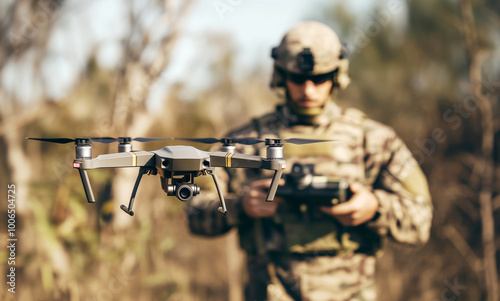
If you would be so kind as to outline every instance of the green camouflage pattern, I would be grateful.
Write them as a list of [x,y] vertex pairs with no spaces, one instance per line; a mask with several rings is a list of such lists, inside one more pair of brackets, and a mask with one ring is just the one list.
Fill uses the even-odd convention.
[[[228,135],[232,137],[264,137],[332,139],[337,141],[299,146],[286,145],[284,150],[288,173],[295,162],[315,164],[315,173],[335,178],[359,182],[372,189],[380,204],[376,217],[367,223],[356,227],[346,227],[337,222],[333,217],[308,209],[308,214],[298,214],[289,202],[281,203],[275,216],[271,218],[251,219],[242,212],[240,200],[249,182],[265,177],[272,177],[265,171],[245,169],[218,170],[218,175],[228,198],[228,214],[225,218],[217,212],[216,194],[204,198],[198,197],[188,204],[188,218],[191,231],[197,234],[210,236],[223,234],[233,227],[238,227],[241,246],[249,255],[248,265],[250,273],[257,271],[256,266],[267,266],[268,271],[275,271],[275,277],[269,276],[270,285],[264,289],[260,280],[251,281],[247,293],[247,300],[306,300],[375,300],[374,269],[375,256],[381,249],[385,239],[390,238],[402,244],[419,245],[428,241],[432,216],[432,207],[425,178],[410,151],[392,129],[368,118],[360,111],[352,109],[341,109],[330,101],[322,114],[306,121],[295,115],[285,106],[278,106],[275,112],[259,118]],[[238,152],[265,156],[265,146],[239,146]],[[262,264],[262,258],[267,258],[267,264]],[[252,287],[252,283],[260,284]],[[268,254],[282,254],[277,256]]]

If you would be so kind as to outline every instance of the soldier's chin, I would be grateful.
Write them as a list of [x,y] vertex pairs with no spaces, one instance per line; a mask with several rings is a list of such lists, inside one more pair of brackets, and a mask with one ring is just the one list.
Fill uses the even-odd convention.
[[298,102],[297,105],[304,108],[321,108],[322,106],[316,102],[314,101],[300,101],[302,102]]

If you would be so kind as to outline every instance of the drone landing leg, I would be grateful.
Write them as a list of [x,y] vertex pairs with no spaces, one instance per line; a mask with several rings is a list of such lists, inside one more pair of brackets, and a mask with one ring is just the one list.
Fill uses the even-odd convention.
[[275,196],[283,171],[282,169],[277,169],[279,170],[275,170],[275,171],[268,194],[266,198],[266,202],[272,202]]
[[87,198],[88,203],[95,203],[95,200],[90,183],[88,175],[86,170],[82,168],[78,168],[79,172],[84,188],[85,193]]
[[218,194],[221,206],[219,208],[218,206],[218,211],[223,214],[225,215],[227,214],[227,210],[224,198],[220,189],[219,184],[217,177],[215,173],[211,172],[210,174],[212,177],[214,181]]
[[147,173],[147,170],[141,168],[137,177],[131,196],[128,207],[122,204],[120,207],[122,210],[131,216],[135,215],[134,214],[134,212],[132,210],[134,203],[137,190],[140,182],[142,178],[143,174]]

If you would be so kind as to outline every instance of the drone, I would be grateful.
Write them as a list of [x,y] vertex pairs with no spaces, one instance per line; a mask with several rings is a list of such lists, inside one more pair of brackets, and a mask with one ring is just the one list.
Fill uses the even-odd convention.
[[[133,207],[139,185],[144,174],[153,175],[159,174],[162,189],[169,196],[175,196],[184,203],[200,193],[200,187],[193,182],[195,177],[210,175],[214,182],[218,194],[220,205],[217,210],[222,214],[227,215],[227,210],[225,202],[214,168],[218,167],[229,168],[254,168],[275,171],[272,180],[266,199],[267,202],[273,202],[283,171],[286,167],[286,162],[283,158],[283,143],[304,144],[333,141],[329,140],[301,139],[295,138],[288,139],[276,138],[261,139],[253,138],[170,138],[120,137],[116,138],[108,137],[84,138],[32,138],[28,137],[25,139],[63,144],[75,142],[75,159],[72,167],[78,170],[84,189],[88,203],[96,203],[87,172],[89,170],[103,168],[116,168],[139,167],[139,172],[127,207],[124,203],[119,207],[130,216],[134,215]],[[132,141],[146,142],[159,140],[183,140],[208,144],[223,143],[221,151],[211,152],[203,151],[191,146],[184,146],[180,145],[168,146],[152,151],[132,150]],[[265,158],[259,156],[236,153],[236,144],[252,145],[264,142],[267,147]],[[105,154],[92,158],[92,142],[108,144],[118,142],[118,153]]]

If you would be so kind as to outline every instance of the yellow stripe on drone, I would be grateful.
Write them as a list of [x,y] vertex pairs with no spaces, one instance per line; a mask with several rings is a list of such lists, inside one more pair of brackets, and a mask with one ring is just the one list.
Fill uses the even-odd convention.
[[225,157],[226,168],[227,167],[231,167],[231,157],[235,154],[233,153],[227,153]]
[[132,166],[137,166],[137,155],[135,153],[131,152],[128,153],[132,155]]

